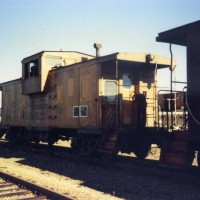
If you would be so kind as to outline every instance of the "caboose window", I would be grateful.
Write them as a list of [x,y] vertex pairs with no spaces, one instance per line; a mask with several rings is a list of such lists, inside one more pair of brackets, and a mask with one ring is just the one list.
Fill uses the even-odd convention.
[[27,78],[37,76],[39,75],[38,60],[35,60],[31,61],[25,64],[25,78]]
[[131,87],[132,83],[132,76],[129,74],[123,74],[123,78],[122,76],[123,82],[123,87],[129,89]]
[[73,106],[73,117],[87,117],[88,115],[88,106],[86,105],[82,106]]
[[79,106],[73,106],[73,117],[79,117]]
[[114,81],[105,81],[104,90],[104,100],[110,102],[115,102],[117,99],[117,83]]
[[83,117],[87,117],[88,113],[88,106],[84,105],[85,106],[80,106],[80,110],[79,113],[80,111],[80,116]]

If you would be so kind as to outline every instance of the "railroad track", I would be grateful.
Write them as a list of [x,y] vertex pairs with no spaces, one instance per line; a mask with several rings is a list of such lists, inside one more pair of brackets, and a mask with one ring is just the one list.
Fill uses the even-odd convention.
[[[98,163],[98,165],[107,166],[107,165],[111,167],[120,166],[122,165],[122,169],[124,168],[124,164],[127,163],[132,167],[141,168],[141,165],[146,167],[147,168],[157,168],[159,165],[159,160],[150,159],[146,159],[142,161],[143,162],[137,160],[137,159],[130,155],[128,156],[124,156],[123,154],[119,154],[119,155],[110,159],[103,159],[102,156],[98,157],[84,157],[74,156],[72,153],[71,148],[70,148],[66,146],[56,146],[58,145],[49,146],[46,144],[32,144],[27,146],[25,145],[11,144],[3,139],[0,139],[0,148],[4,148],[11,149],[15,151],[21,151],[29,153],[32,153],[40,155],[44,155],[63,159],[78,160],[84,161],[92,163]],[[193,171],[200,171],[196,169],[198,167],[193,167],[191,168],[195,170]],[[177,171],[179,171],[179,168],[177,168]]]
[[47,199],[44,197],[39,197],[35,194],[27,189],[21,188],[17,185],[11,182],[8,182],[8,181],[1,178],[0,179],[0,199],[18,199],[39,199],[37,200],[43,199]]
[[52,190],[45,188],[33,183],[12,175],[0,172],[0,199],[5,199],[14,200],[18,199],[29,200],[48,200],[54,199],[59,200],[74,200],[76,199],[71,197],[67,194],[64,194],[58,193]]
[[[183,178],[191,175],[196,183],[196,175],[200,176],[200,172],[197,167],[193,167],[189,170],[183,170],[178,168],[174,168],[162,167],[159,166],[159,161],[157,160],[153,160],[145,159],[143,162],[139,161],[135,158],[128,156],[119,155],[110,161],[106,159],[107,160],[102,160],[99,158],[94,157],[84,158],[78,157],[78,158],[73,156],[70,148],[65,147],[61,146],[55,146],[49,147],[48,145],[44,144],[34,145],[30,147],[24,147],[17,145],[10,145],[9,142],[5,142],[5,143],[0,145],[1,148],[7,148],[21,151],[25,151],[28,153],[32,153],[40,155],[45,155],[58,158],[64,159],[81,160],[81,162],[85,162],[87,164],[92,165],[92,164],[100,166],[107,168],[108,167],[113,169],[118,168],[122,170],[125,170],[132,171],[134,167],[134,169],[140,170],[147,173],[151,173],[160,174],[160,171],[163,171],[170,176],[175,176],[176,174],[180,175],[184,171],[184,175],[185,175]],[[4,142],[4,140],[0,141]]]
[[[90,168],[94,170],[98,165],[98,172],[105,171],[110,171],[110,168],[116,174],[123,170],[125,177],[129,173],[131,177],[132,172],[135,171],[139,174],[141,174],[141,180],[143,180],[143,177],[147,177],[147,181],[152,178],[154,181],[160,179],[169,182],[180,184],[187,182],[193,183],[195,185],[199,185],[199,178],[200,172],[196,173],[198,171],[193,168],[192,171],[185,171],[173,169],[169,169],[163,168],[158,167],[158,161],[149,160],[145,160],[142,162],[138,162],[135,158],[131,157],[123,156],[119,156],[115,159],[113,161],[104,163],[98,159],[87,159],[75,160],[72,156],[67,158],[66,154],[57,156],[62,149],[56,147],[51,149],[46,147],[45,152],[42,144],[38,146],[42,148],[36,148],[36,145],[31,146],[30,151],[26,151],[20,148],[15,147],[11,145],[7,145],[3,142],[0,148],[4,148],[5,151],[1,151],[3,156],[3,152],[5,152],[5,158],[18,157],[28,159],[34,155],[33,159],[37,158],[37,153],[41,158],[41,156],[45,159],[46,156],[52,158],[54,162],[61,162],[66,160],[66,170],[70,170],[70,173],[66,172],[67,173],[60,173],[59,169],[46,166],[40,165],[33,165],[32,162],[33,161],[26,163],[31,166],[35,166],[42,170],[48,170],[57,174],[63,175],[69,177],[75,178],[79,180],[84,182],[84,184],[88,182],[88,187],[91,187],[90,182],[93,182],[94,179],[90,181],[90,178],[85,178],[83,172],[77,175],[75,171],[79,165],[79,164],[85,169],[89,168],[88,170],[83,170],[86,175]],[[124,189],[119,189],[119,193],[122,192],[123,196],[127,196],[126,195],[123,190]],[[103,189],[98,186],[93,188],[101,191]],[[63,171],[63,164],[59,168]],[[54,197],[48,199],[60,199]],[[99,183],[103,184],[104,179]],[[23,152],[28,153],[25,156]],[[76,197],[75,193],[71,193]],[[43,191],[41,194],[45,194]],[[53,188],[52,186],[48,188]],[[107,192],[107,189],[104,190]],[[116,180],[115,178],[112,180]],[[46,159],[49,160],[49,158]],[[21,163],[24,164],[24,162]]]

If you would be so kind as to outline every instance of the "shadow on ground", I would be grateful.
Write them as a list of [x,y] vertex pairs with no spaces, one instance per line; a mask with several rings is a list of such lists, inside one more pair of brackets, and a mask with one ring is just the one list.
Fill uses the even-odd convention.
[[[52,172],[81,181],[83,186],[84,186],[128,200],[139,199],[200,199],[199,188],[199,184],[200,177],[199,173],[196,173],[197,169],[193,167],[192,172],[178,170],[165,169],[158,167],[158,161],[146,160],[142,162],[138,162],[135,158],[131,157],[118,156],[117,158],[108,162],[103,162],[97,159],[82,159],[66,158],[64,159],[60,157],[52,156],[40,155],[32,153],[25,153],[22,151],[17,151],[13,149],[3,148],[1,147],[0,157],[7,158],[23,158],[19,163],[37,168],[43,171],[48,171]],[[0,142],[0,147],[4,144]]]

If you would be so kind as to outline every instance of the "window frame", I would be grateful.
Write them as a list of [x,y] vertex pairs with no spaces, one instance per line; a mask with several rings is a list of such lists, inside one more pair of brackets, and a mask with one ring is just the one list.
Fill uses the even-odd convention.
[[[115,103],[117,102],[118,94],[118,85],[116,80],[104,80],[103,96],[104,101],[111,103]],[[108,92],[110,91],[106,90],[106,87],[107,89],[106,83],[110,83],[109,82],[115,83],[115,91],[113,90],[115,93],[113,93],[114,95],[111,94],[110,96]]]
[[39,60],[37,59],[33,60],[30,61],[25,63],[24,66],[24,77],[25,79],[33,77],[35,77],[39,76]]
[[[133,84],[133,76],[132,75],[128,73],[124,73],[123,75],[122,73],[122,81],[123,83],[122,84],[124,89],[130,89]],[[125,84],[124,85],[125,80],[124,76],[127,76],[125,77],[129,78],[130,84]],[[127,79],[126,82],[127,83]]]

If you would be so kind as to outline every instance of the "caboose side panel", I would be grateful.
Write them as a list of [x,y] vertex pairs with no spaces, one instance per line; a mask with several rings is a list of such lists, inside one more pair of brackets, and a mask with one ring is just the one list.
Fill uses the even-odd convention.
[[91,128],[96,128],[97,105],[97,85],[97,78],[96,69],[95,65],[89,65],[82,63],[84,64],[75,64],[71,66],[67,67],[60,68],[50,71],[48,77],[45,88],[46,88],[44,93],[35,94],[29,95],[24,96],[24,102],[27,102],[23,106],[23,125],[27,127],[52,129],[50,128],[74,129],[90,127]]
[[55,70],[51,71],[49,75],[50,86],[49,91],[49,122],[48,122],[50,127],[51,126],[63,128],[76,128],[78,125],[78,118],[73,118],[73,105],[78,105],[78,95],[77,97],[78,89],[78,69],[76,68],[69,68],[71,69],[67,69]]
[[53,125],[58,128],[58,127],[67,128],[77,128],[96,127],[96,103],[95,99],[97,98],[97,92],[96,87],[97,81],[96,76],[96,68],[94,64],[89,66],[86,64],[78,64],[72,66],[50,72],[50,81],[51,83],[49,95],[49,117],[51,120],[51,124],[49,121],[49,125]]
[[80,121],[79,128],[97,128],[97,117],[99,116],[97,113],[97,106],[98,100],[97,102],[98,96],[97,98],[98,90],[98,84],[97,86],[98,80],[98,67],[95,63],[93,64],[88,66],[87,63],[84,67],[80,67],[79,90],[80,97],[79,108],[79,117]]
[[21,124],[22,114],[21,98],[22,100],[21,92],[21,79],[19,79],[17,80],[12,81],[5,83],[4,82],[1,86],[2,92],[2,119],[1,124],[4,126],[18,126]]

